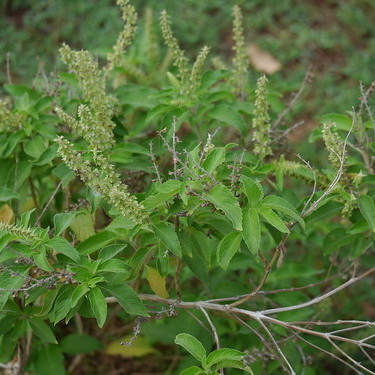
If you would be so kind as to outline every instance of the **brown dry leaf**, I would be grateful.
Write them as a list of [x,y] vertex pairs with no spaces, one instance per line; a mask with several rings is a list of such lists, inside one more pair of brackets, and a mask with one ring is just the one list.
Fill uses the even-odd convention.
[[13,224],[15,220],[15,216],[13,211],[11,207],[7,204],[4,204],[0,209],[0,222],[3,222],[7,224]]
[[258,47],[256,44],[250,44],[248,48],[248,54],[251,65],[257,70],[263,72],[267,74],[272,74],[277,72],[282,68],[281,64],[274,56]]

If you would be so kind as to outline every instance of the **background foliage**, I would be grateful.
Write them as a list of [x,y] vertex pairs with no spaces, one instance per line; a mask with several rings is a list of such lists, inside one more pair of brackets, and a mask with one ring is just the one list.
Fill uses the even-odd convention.
[[[265,78],[252,67],[244,73],[236,62],[240,49],[233,50],[232,3],[216,0],[209,2],[138,1],[136,5],[141,17],[134,42],[112,72],[106,59],[123,25],[113,2],[102,0],[93,3],[72,1],[6,1],[1,4],[2,51],[11,53],[8,67],[2,62],[1,140],[0,277],[0,364],[33,374],[98,373],[178,373],[191,366],[184,374],[219,373],[221,364],[228,375],[248,371],[256,374],[291,373],[288,363],[299,374],[352,373],[350,368],[295,337],[296,330],[284,324],[300,321],[335,321],[342,319],[374,320],[372,275],[342,292],[301,309],[287,309],[314,299],[374,268],[374,155],[372,101],[374,69],[373,2],[357,1],[315,3],[236,1],[243,9],[246,46],[254,42],[281,63],[281,70]],[[267,347],[246,327],[262,332],[262,321],[227,319],[222,307],[227,300],[256,291],[243,307],[251,312],[287,308],[271,315],[281,324],[267,322],[277,343]],[[341,349],[373,372],[372,348],[368,357],[358,349],[362,331],[351,330]],[[167,18],[160,32],[159,11],[165,7],[171,16],[172,28],[182,50],[168,36]],[[190,311],[183,304],[220,298],[214,313],[198,304]],[[312,344],[341,355],[322,335],[309,338]],[[301,86],[305,88],[297,103],[286,113],[291,97]],[[288,131],[302,118],[306,123],[301,134]],[[61,45],[62,41],[95,54],[77,53]],[[210,323],[214,326],[224,352],[216,352],[218,345]],[[224,66],[211,62],[213,55],[221,56]],[[289,362],[281,360],[276,348],[281,347]],[[375,328],[369,323],[363,327],[370,337]],[[207,60],[203,44],[211,48]],[[314,80],[307,67],[312,61]]]

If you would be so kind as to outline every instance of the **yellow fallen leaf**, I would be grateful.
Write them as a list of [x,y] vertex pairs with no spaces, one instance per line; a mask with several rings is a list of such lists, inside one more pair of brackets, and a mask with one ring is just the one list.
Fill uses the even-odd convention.
[[167,298],[170,296],[169,295],[166,289],[166,283],[165,278],[162,277],[158,270],[152,267],[146,266],[146,277],[152,291],[159,296],[163,298]]
[[15,220],[15,216],[13,211],[11,207],[8,204],[4,204],[0,209],[0,222],[3,222],[9,224],[13,224]]
[[70,227],[76,236],[79,242],[80,241],[81,242],[95,234],[95,230],[94,227],[93,218],[91,214],[87,212],[85,212],[77,215],[74,220],[70,225]]
[[119,355],[126,358],[137,357],[142,357],[157,352],[148,342],[145,338],[138,336],[133,343],[129,346],[121,345],[121,342],[129,342],[133,336],[127,336],[120,339],[116,340],[109,344],[105,350],[105,353],[112,355]]
[[250,44],[248,48],[248,55],[252,66],[259,71],[263,72],[267,74],[271,74],[275,73],[281,69],[281,64],[276,58],[266,51],[265,51],[260,48],[255,44]]

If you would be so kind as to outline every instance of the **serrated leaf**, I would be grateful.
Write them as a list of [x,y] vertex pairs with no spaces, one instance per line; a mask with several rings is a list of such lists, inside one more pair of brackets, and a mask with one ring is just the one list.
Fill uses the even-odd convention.
[[46,244],[58,252],[63,254],[75,261],[78,262],[80,258],[78,251],[64,238],[59,236],[56,236],[48,241]]
[[283,233],[289,233],[289,230],[281,218],[271,209],[265,206],[261,205],[258,209],[258,213],[271,225],[278,230]]
[[164,277],[160,274],[158,270],[152,267],[148,266],[146,266],[146,277],[150,287],[155,294],[163,298],[169,298],[169,295],[166,289],[166,281]]
[[375,207],[374,200],[368,195],[364,195],[366,196],[361,196],[358,200],[360,210],[363,216],[366,220],[370,227],[373,232],[375,232]]
[[280,197],[272,195],[265,197],[262,202],[262,206],[264,206],[283,213],[288,216],[297,221],[304,227],[304,222],[303,220],[291,203],[284,199]]
[[156,237],[174,254],[179,257],[183,256],[182,255],[182,251],[180,243],[177,235],[173,227],[170,225],[166,223],[160,223],[152,227]]
[[245,242],[251,253],[255,255],[258,253],[260,241],[260,222],[258,213],[255,208],[251,208],[247,206],[244,210],[243,215],[243,238]]
[[99,287],[95,287],[88,293],[88,297],[90,304],[92,310],[96,318],[98,327],[102,328],[106,320],[107,314],[107,303],[105,298]]
[[221,184],[216,184],[207,194],[207,199],[217,208],[222,210],[233,224],[234,229],[241,231],[242,229],[242,211],[240,207],[237,199],[230,190]]
[[141,202],[144,207],[148,210],[152,210],[160,206],[165,205],[165,201],[169,199],[175,195],[181,190],[181,186],[182,182],[175,180],[170,180],[165,182],[156,188],[156,191],[151,195]]
[[149,315],[142,302],[136,292],[131,288],[127,285],[123,283],[120,284],[101,286],[101,289],[104,290],[114,297],[124,309],[124,310],[130,314],[145,316],[149,316]]
[[226,235],[220,242],[218,246],[217,254],[217,258],[218,262],[223,269],[226,269],[230,261],[237,252],[240,246],[242,238],[242,233],[238,232],[233,232]]
[[209,173],[210,173],[214,172],[217,168],[219,166],[225,161],[226,148],[225,147],[221,147],[219,148],[215,148],[209,152],[203,163],[202,167]]
[[260,183],[253,179],[243,175],[242,177],[241,175],[241,180],[242,186],[246,195],[250,206],[252,207],[256,207],[263,198],[264,194],[263,189]]
[[57,344],[57,341],[53,332],[49,326],[49,325],[45,323],[42,319],[33,317],[28,320],[31,328],[36,336],[46,343]]
[[176,336],[175,341],[176,344],[181,346],[197,359],[198,361],[203,362],[206,358],[206,351],[201,342],[191,335],[186,333],[181,333]]

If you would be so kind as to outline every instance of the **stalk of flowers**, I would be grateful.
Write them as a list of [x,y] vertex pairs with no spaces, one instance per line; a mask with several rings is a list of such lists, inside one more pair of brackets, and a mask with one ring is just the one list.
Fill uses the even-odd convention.
[[244,96],[244,89],[246,86],[246,76],[248,65],[248,59],[245,46],[245,42],[243,25],[242,20],[243,19],[240,7],[238,5],[234,6],[232,14],[234,19],[233,22],[233,37],[234,43],[233,50],[235,53],[233,60],[234,70],[234,81],[237,93],[239,95],[242,97]]
[[188,80],[188,75],[189,71],[188,66],[188,59],[185,55],[183,50],[180,47],[177,39],[173,35],[173,33],[171,29],[169,17],[165,10],[161,12],[160,23],[162,34],[166,44],[169,50],[172,55],[173,61],[178,70],[178,76],[181,80],[183,87]]
[[31,229],[25,226],[20,225],[16,224],[8,224],[0,221],[0,230],[4,230],[5,232],[10,234],[15,237],[20,238],[29,242],[33,242],[40,241],[43,239],[36,233],[36,229]]
[[189,81],[190,81],[189,89],[189,93],[193,93],[199,86],[203,69],[204,63],[205,62],[209,52],[209,48],[205,45],[201,50],[192,68]]
[[127,186],[121,182],[119,175],[115,172],[113,167],[97,148],[93,150],[94,161],[96,165],[94,168],[91,163],[83,158],[82,154],[74,149],[73,144],[61,136],[56,139],[58,146],[58,152],[67,166],[75,171],[85,183],[100,194],[125,216],[129,217],[134,223],[139,224],[143,223],[147,217],[144,207],[138,203],[135,197],[129,193]]
[[253,115],[254,115],[253,121],[252,123],[254,147],[254,153],[258,154],[262,159],[273,152],[270,146],[271,140],[271,124],[268,110],[267,91],[266,85],[267,83],[267,79],[264,75],[258,79],[257,84],[255,106]]
[[57,108],[56,111],[61,120],[65,122],[83,136],[90,145],[105,150],[110,148],[114,143],[114,139],[112,131],[115,125],[112,121],[113,109],[113,99],[106,93],[105,86],[105,78],[93,56],[87,51],[72,51],[69,46],[64,44],[60,49],[60,53],[63,61],[67,64],[70,71],[76,75],[81,89],[89,105],[80,105],[78,111],[79,121],[78,121],[66,114],[61,108]]
[[122,18],[124,22],[124,29],[120,33],[116,42],[116,43],[113,47],[113,51],[107,55],[107,60],[108,62],[105,71],[106,74],[115,68],[121,65],[121,58],[124,52],[130,45],[134,38],[136,30],[136,25],[138,16],[134,6],[130,4],[130,0],[118,0],[117,5],[121,8],[122,14]]
[[0,99],[0,132],[6,132],[15,131],[19,129],[22,125],[22,124],[25,119],[25,115],[20,113],[15,113],[10,110],[6,101],[7,100]]

